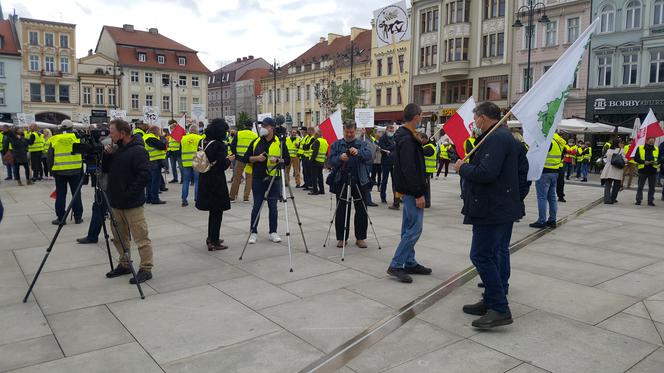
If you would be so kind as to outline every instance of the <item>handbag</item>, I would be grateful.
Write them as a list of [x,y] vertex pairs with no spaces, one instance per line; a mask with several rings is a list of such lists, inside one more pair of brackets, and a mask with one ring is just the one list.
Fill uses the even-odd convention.
[[14,163],[14,157],[12,152],[11,151],[7,151],[3,157],[2,156],[3,162],[4,164],[9,165],[13,165]]
[[610,162],[611,165],[619,169],[623,169],[625,166],[625,161],[621,153],[617,152],[612,154]]

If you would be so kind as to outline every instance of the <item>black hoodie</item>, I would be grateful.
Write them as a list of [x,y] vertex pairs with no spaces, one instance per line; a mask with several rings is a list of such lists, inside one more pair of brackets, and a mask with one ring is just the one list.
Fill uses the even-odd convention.
[[413,196],[416,198],[423,196],[426,190],[426,178],[423,149],[421,144],[410,130],[402,125],[396,132],[394,137],[396,144],[393,154],[394,165],[393,174],[394,188],[396,192]]
[[145,194],[145,187],[149,183],[150,179],[149,155],[145,149],[143,141],[140,136],[133,136],[131,142],[124,146],[121,141],[111,155],[104,155],[102,166],[103,170],[109,177],[108,188],[110,203],[113,208],[122,209],[127,209],[136,208],[144,205],[146,199]]

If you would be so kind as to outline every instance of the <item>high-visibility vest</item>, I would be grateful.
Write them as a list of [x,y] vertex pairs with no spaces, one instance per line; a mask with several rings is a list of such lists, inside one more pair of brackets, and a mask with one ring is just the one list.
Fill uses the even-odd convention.
[[142,129],[138,128],[135,128],[133,132],[133,135],[140,135],[141,137],[145,137],[146,133]]
[[51,138],[53,137],[48,137],[50,138],[45,140],[42,152],[43,154],[47,154],[51,146]]
[[243,157],[247,151],[249,146],[252,141],[258,138],[257,134],[250,130],[240,130],[237,134],[236,156]]
[[433,154],[430,156],[426,156],[424,157],[425,163],[425,172],[428,173],[432,173],[436,172],[436,154],[435,147],[433,144],[429,143],[425,145],[424,144],[424,148],[429,147],[433,150]]
[[309,145],[309,148],[304,150],[304,154],[303,155],[306,160],[311,160],[311,157],[313,153],[313,151],[311,147],[312,144],[315,139],[315,137],[311,136],[309,136],[305,144],[305,145]]
[[[476,139],[473,137],[469,137],[464,141],[463,146],[464,150],[466,155],[470,153],[475,147]],[[470,160],[471,159],[467,159],[466,162],[469,162]]]
[[36,132],[32,132],[26,131],[24,133],[25,138],[29,140],[32,134],[36,135],[35,136],[35,140],[33,144],[28,146],[28,150],[30,153],[35,152],[41,152],[43,151],[44,143],[44,139],[43,135]]
[[450,145],[441,144],[440,146],[439,153],[439,158],[443,159],[448,160],[450,159],[449,155],[449,151]]
[[298,155],[299,151],[299,147],[301,139],[300,137],[296,137],[295,140],[292,140],[291,137],[287,137],[286,140],[286,145],[288,149],[290,157],[295,157]]
[[562,155],[563,151],[559,143],[554,139],[551,144],[551,146],[546,159],[545,163],[544,168],[558,170],[562,165]]
[[[279,139],[275,137],[268,150],[267,161],[267,174],[270,176],[280,176],[279,170],[277,166],[277,162],[270,161],[272,157],[278,158],[281,156],[280,145]],[[250,143],[249,147],[251,151],[250,155],[255,155],[253,154],[260,139],[261,138],[256,138]],[[249,174],[253,174],[253,163],[248,162],[245,167],[245,173]]]
[[182,163],[183,167],[193,167],[193,158],[198,148],[199,144],[202,139],[201,135],[194,133],[189,133],[181,138],[181,155]]
[[325,139],[321,137],[316,140],[320,143],[317,155],[315,159],[316,162],[321,164],[325,163],[325,162],[327,158],[327,152],[329,145],[326,139]]
[[304,145],[309,141],[310,137],[309,135],[306,135],[300,140],[299,144],[299,148],[297,152],[298,156],[302,157],[303,155],[304,157]]
[[175,152],[180,150],[180,144],[176,139],[171,136],[167,136],[168,142],[168,151]]
[[147,140],[150,139],[154,139],[159,140],[159,137],[151,133],[149,133],[143,136],[143,137],[145,148],[149,155],[149,160],[151,161],[155,161],[163,159],[167,158],[166,157],[166,151],[155,148],[149,145],[148,146]]
[[630,145],[625,145],[624,148],[624,152],[626,157],[628,157],[629,159],[629,163],[633,164],[637,164],[636,163],[633,158],[629,158],[629,153],[628,155],[628,153],[630,148]]
[[78,139],[74,133],[63,133],[54,136],[49,139],[54,151],[54,158],[52,172],[82,169],[82,154],[72,154],[73,144],[80,143],[80,139]]
[[592,149],[593,148],[590,147],[586,148],[586,151],[584,155],[584,163],[590,163],[590,162],[592,158]]
[[[653,152],[653,159],[654,163],[649,166],[651,166],[655,168],[657,167],[659,154],[659,149],[656,147],[654,147]],[[645,161],[645,147],[646,146],[642,145],[638,147],[638,151],[640,156],[641,161]],[[637,165],[638,170],[645,168],[646,165],[643,163],[641,163]]]
[[0,151],[4,151],[4,133],[2,132],[0,132]]

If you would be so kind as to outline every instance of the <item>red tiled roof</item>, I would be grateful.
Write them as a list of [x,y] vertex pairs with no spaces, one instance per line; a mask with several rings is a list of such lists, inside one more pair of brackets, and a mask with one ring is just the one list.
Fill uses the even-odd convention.
[[261,89],[261,82],[260,84],[261,79],[269,75],[270,74],[269,69],[264,69],[261,68],[257,69],[252,69],[245,72],[238,80],[239,81],[254,79],[254,85],[255,95],[260,95]]
[[4,38],[4,43],[0,49],[0,54],[5,55],[13,55],[20,56],[19,45],[17,42],[14,28],[12,24],[9,20],[0,20],[0,35]]
[[140,30],[126,31],[122,27],[104,26],[102,32],[106,30],[109,34],[116,44],[138,47],[143,47],[153,49],[164,49],[169,50],[191,52],[195,53],[197,52],[161,34],[153,34],[149,32]]

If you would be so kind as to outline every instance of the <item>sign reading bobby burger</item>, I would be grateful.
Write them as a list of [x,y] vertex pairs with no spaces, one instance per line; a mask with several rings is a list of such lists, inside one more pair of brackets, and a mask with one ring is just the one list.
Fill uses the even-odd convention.
[[588,111],[598,115],[603,114],[642,114],[647,113],[648,109],[652,107],[655,112],[664,113],[664,93],[652,93],[617,94],[607,95],[591,95],[587,97],[587,107]]

